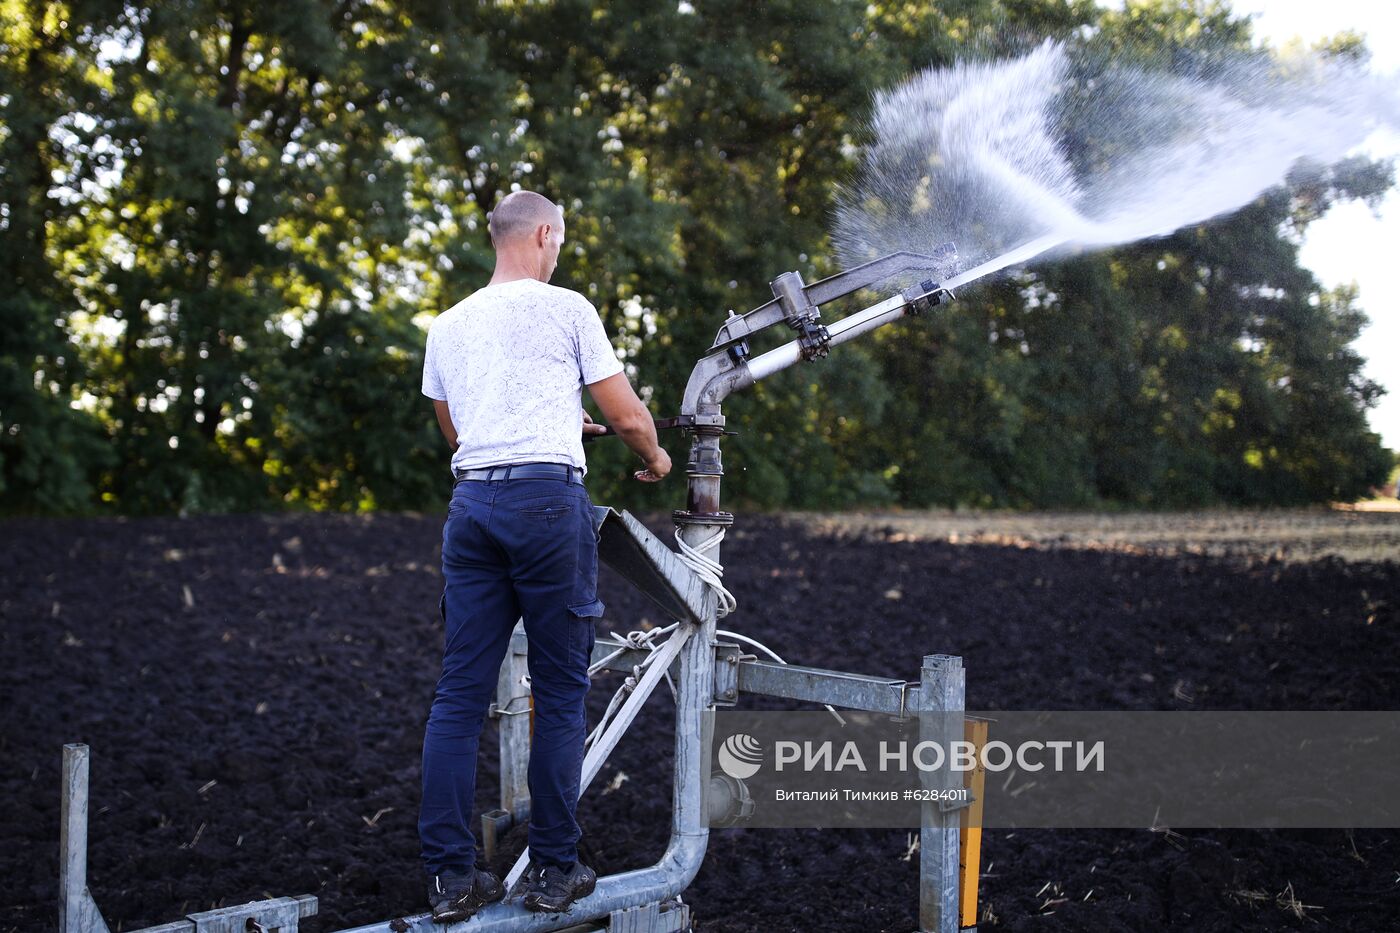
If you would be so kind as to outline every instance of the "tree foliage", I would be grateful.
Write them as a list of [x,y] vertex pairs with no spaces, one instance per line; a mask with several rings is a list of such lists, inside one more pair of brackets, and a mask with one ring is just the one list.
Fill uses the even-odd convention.
[[[1248,43],[1248,24],[1221,6],[1162,0],[1108,12],[1085,0],[968,0],[939,4],[769,2],[448,4],[418,0],[195,0],[158,4],[0,0],[0,430],[0,509],[28,512],[434,507],[445,490],[446,453],[418,384],[426,323],[486,280],[492,261],[484,214],[513,185],[538,189],[568,207],[570,239],[555,280],[590,297],[658,415],[676,411],[687,374],[729,309],[744,311],[768,299],[766,282],[789,268],[811,279],[833,271],[825,237],[833,188],[851,171],[873,91],[927,65],[1089,31],[1120,55],[1156,52],[1206,42]],[[1327,293],[1297,263],[1298,232],[1340,198],[1378,199],[1393,180],[1386,165],[1312,166],[1229,220],[987,286],[940,317],[889,328],[831,361],[787,372],[731,403],[727,496],[749,506],[1285,503],[1352,497],[1385,478],[1390,460],[1364,420],[1381,389],[1363,379],[1352,343],[1365,322],[1351,289]],[[646,507],[673,505],[674,490],[625,483],[630,455],[610,441],[590,446],[595,498]],[[1336,54],[1357,54],[1356,37],[1341,37]]]

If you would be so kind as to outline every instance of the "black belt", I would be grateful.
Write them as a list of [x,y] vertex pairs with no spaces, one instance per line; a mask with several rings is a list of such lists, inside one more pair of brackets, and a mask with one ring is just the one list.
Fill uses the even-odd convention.
[[579,468],[563,464],[545,463],[528,463],[477,469],[454,470],[455,481],[498,481],[514,479],[554,479],[570,483],[582,484],[583,472]]

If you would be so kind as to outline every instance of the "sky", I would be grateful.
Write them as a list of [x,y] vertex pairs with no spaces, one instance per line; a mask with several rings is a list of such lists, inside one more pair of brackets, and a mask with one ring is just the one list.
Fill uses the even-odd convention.
[[[1386,447],[1400,451],[1400,283],[1395,276],[1400,259],[1400,190],[1390,191],[1376,212],[1358,201],[1337,206],[1307,229],[1300,258],[1327,288],[1355,281],[1359,289],[1359,304],[1372,321],[1355,346],[1367,362],[1364,374],[1389,390],[1368,416],[1372,429],[1380,433]],[[1400,5],[1387,0],[1236,0],[1232,7],[1238,14],[1252,14],[1255,35],[1278,46],[1297,36],[1307,43],[1351,29],[1365,36],[1373,70],[1400,79]],[[1362,149],[1375,158],[1400,156],[1400,133],[1377,133]]]

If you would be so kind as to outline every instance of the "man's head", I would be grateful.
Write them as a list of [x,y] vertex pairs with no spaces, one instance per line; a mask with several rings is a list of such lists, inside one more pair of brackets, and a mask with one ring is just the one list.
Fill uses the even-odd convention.
[[544,282],[548,281],[556,267],[559,252],[564,240],[565,225],[561,208],[543,196],[530,191],[519,190],[505,196],[488,217],[491,240],[497,255],[497,267],[508,265]]

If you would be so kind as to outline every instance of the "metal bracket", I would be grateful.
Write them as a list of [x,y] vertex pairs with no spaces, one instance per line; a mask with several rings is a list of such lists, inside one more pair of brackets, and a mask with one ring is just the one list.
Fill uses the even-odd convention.
[[[750,355],[750,347],[747,339],[739,338],[728,345],[727,350],[730,357],[735,364],[742,364]],[[726,326],[742,326],[740,316],[730,308],[726,321]]]
[[606,506],[594,506],[594,522],[598,537],[598,555],[600,559],[636,586],[670,618],[690,622],[698,622],[704,619],[705,584],[675,553],[628,512],[618,512]]
[[824,326],[819,323],[820,309],[810,300],[800,274],[796,272],[786,272],[779,276],[770,284],[782,314],[782,319],[796,334],[803,358],[809,360],[824,357],[829,353],[830,334]]
[[713,702],[716,707],[732,707],[737,704],[739,689],[738,669],[742,658],[751,656],[743,655],[739,646],[733,643],[717,641],[714,644],[715,659],[714,674],[714,695]]
[[531,712],[530,708],[515,710],[502,709],[498,702],[493,702],[488,705],[487,716],[490,719],[497,719],[501,717],[523,715]]
[[800,348],[803,359],[809,361],[820,358],[824,358],[829,355],[830,334],[826,327],[812,320],[800,320],[795,327]]
[[300,918],[312,916],[316,913],[317,902],[314,896],[305,895],[298,897],[282,897],[187,915],[186,922],[193,924],[192,933],[281,933],[296,933]]
[[937,305],[953,301],[955,297],[952,292],[931,279],[927,279],[917,285],[905,290],[902,295],[908,306],[908,314],[917,317]]
[[609,916],[607,930],[611,933],[682,933],[690,928],[689,907],[678,899],[663,901],[612,911]]
[[[918,270],[934,270],[940,275],[947,275],[957,261],[957,251],[952,243],[938,246],[930,255],[907,251],[898,251],[802,287],[802,298],[795,302],[796,308],[807,307],[815,308],[897,275]],[[776,298],[742,315],[731,312],[707,353],[739,344],[750,336],[773,325],[790,319],[793,315],[780,298]],[[745,345],[738,354],[730,353],[738,363],[749,354]],[[773,282],[776,291],[781,276]]]
[[907,681],[869,676],[792,664],[782,664],[764,659],[743,660],[738,666],[739,687],[743,692],[827,704],[842,708],[897,715],[905,708]]

